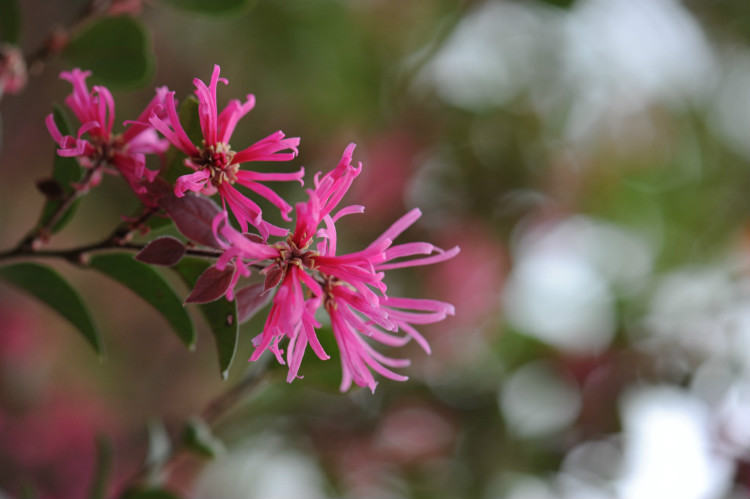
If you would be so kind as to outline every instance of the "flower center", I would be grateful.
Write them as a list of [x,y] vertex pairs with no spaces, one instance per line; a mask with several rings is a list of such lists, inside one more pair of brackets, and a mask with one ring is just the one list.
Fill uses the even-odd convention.
[[289,236],[285,242],[279,242],[274,245],[279,251],[280,255],[273,263],[263,270],[266,275],[265,286],[266,290],[273,288],[280,282],[287,273],[290,266],[295,265],[301,269],[307,268],[313,270],[315,269],[315,257],[319,256],[318,252],[313,250],[299,249]]
[[308,250],[306,248],[298,248],[290,235],[285,242],[279,243],[280,255],[278,262],[280,266],[296,265],[303,269],[305,267],[314,270],[316,267],[314,258],[320,255],[320,253],[314,250]]
[[231,163],[235,153],[228,144],[220,142],[214,145],[206,146],[204,140],[204,145],[202,155],[195,163],[204,169],[208,169],[210,173],[210,180],[214,186],[218,187],[221,183],[226,181],[232,184],[236,181],[236,175],[239,169],[239,165]]
[[321,275],[321,280],[317,281],[322,285],[323,291],[323,305],[329,312],[337,309],[338,305],[334,295],[334,288],[341,286],[345,286],[351,290],[356,292],[356,290],[350,283],[333,276]]

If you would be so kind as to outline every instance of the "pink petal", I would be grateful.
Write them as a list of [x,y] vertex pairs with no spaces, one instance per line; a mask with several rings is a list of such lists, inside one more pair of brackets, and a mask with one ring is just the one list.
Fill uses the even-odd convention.
[[219,65],[215,65],[208,88],[201,79],[195,78],[193,82],[196,88],[195,93],[199,101],[199,117],[202,131],[207,145],[217,145],[217,114],[218,114],[216,97],[217,91],[217,87],[219,80],[227,85],[227,80],[219,77],[220,69]]
[[288,215],[292,210],[292,207],[275,192],[266,186],[249,180],[243,174],[248,172],[241,171],[237,173],[237,182],[260,195],[269,201],[280,210],[283,220],[291,220]]
[[432,256],[401,262],[385,264],[379,264],[375,266],[377,270],[382,271],[399,268],[418,266],[428,265],[441,262],[452,258],[460,252],[460,248],[457,246],[447,251],[440,250],[440,253]]
[[175,185],[174,192],[177,197],[183,197],[187,191],[198,192],[202,190],[210,176],[210,172],[207,168],[190,174],[180,176],[176,181]]
[[231,100],[218,117],[218,142],[228,143],[230,138],[234,131],[239,120],[251,110],[255,105],[255,97],[248,93],[246,102],[244,104],[236,99]]
[[[251,161],[287,161],[293,159],[298,153],[299,138],[289,138],[285,139],[283,132],[277,131],[247,148],[238,152],[233,159],[233,164],[239,164]],[[278,152],[289,149],[293,151],[290,153],[282,153]]]
[[414,208],[408,212],[391,225],[383,234],[372,243],[374,244],[383,239],[388,239],[393,240],[421,217],[421,210],[418,208]]
[[190,157],[196,157],[200,155],[200,151],[190,140],[180,123],[174,100],[174,92],[170,92],[165,96],[164,104],[170,125],[157,116],[156,112],[152,113],[149,119],[150,124],[161,133],[177,148]]
[[54,120],[53,114],[49,114],[45,119],[45,124],[49,132],[53,139],[58,145],[62,145],[63,136],[62,135]]

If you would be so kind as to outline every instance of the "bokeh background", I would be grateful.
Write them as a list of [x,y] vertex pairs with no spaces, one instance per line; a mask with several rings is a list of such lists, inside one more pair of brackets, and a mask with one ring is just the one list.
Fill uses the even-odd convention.
[[[408,383],[381,380],[376,391],[337,392],[340,370],[336,357],[325,363],[307,356],[301,371],[306,377],[288,386],[279,373],[214,425],[225,451],[213,461],[189,456],[174,466],[167,485],[179,497],[220,499],[345,498],[507,498],[737,499],[750,495],[750,4],[745,0],[501,0],[471,1],[259,0],[252,8],[226,16],[199,15],[153,0],[136,15],[149,31],[157,63],[152,80],[142,88],[116,91],[118,122],[135,117],[158,85],[168,85],[182,100],[192,92],[192,77],[209,78],[214,63],[231,84],[219,88],[219,104],[254,92],[258,105],[241,123],[233,141],[236,149],[279,129],[303,139],[295,166],[304,165],[308,174],[333,167],[349,141],[365,168],[348,199],[367,207],[366,214],[342,221],[338,234],[348,249],[361,248],[409,208],[420,206],[425,216],[403,238],[463,248],[459,257],[434,267],[393,272],[387,283],[395,293],[446,300],[456,304],[456,316],[422,331],[434,347],[429,357],[413,344],[396,353],[412,357]],[[103,330],[110,358],[100,363],[74,330],[51,310],[0,283],[0,497],[84,498],[94,470],[96,435],[107,434],[113,440],[115,485],[132,474],[147,452],[147,426],[175,438],[183,422],[242,377],[263,316],[243,326],[239,355],[227,381],[220,381],[211,334],[201,324],[196,352],[186,351],[161,317],[130,292],[88,271],[50,262],[77,286]],[[35,223],[42,200],[33,182],[48,175],[55,148],[43,125],[44,117],[70,90],[56,75],[70,65],[54,56],[19,95],[3,97],[0,163],[0,244],[9,249]],[[125,185],[113,176],[84,200],[73,223],[52,242],[57,248],[98,240],[138,204]],[[69,26],[85,2],[23,1],[23,49],[33,52],[56,26]],[[302,190],[289,187],[287,199],[303,200]]]

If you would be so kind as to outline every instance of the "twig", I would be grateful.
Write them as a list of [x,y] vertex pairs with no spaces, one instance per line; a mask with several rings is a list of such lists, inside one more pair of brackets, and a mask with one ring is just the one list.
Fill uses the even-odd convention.
[[90,0],[81,10],[79,14],[73,22],[66,28],[58,28],[53,30],[46,38],[41,46],[36,50],[25,56],[26,63],[30,74],[35,75],[41,74],[48,59],[62,50],[67,42],[70,33],[76,30],[98,16],[105,12],[109,7],[111,0]]
[[[36,249],[40,241],[47,241],[54,226],[58,223],[73,204],[78,199],[87,192],[85,190],[75,189],[66,196],[60,203],[54,212],[49,217],[46,222],[36,227],[23,239],[19,243],[14,249],[8,252],[0,254],[0,257],[5,256],[13,256],[25,254],[32,252]],[[95,173],[105,165],[105,159],[102,155],[91,168],[87,169],[81,181],[81,185],[87,185]]]

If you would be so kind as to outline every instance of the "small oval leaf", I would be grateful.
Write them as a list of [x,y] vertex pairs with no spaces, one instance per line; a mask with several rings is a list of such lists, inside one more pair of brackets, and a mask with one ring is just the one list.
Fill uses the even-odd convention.
[[164,236],[153,240],[146,245],[134,258],[139,261],[149,264],[167,266],[172,266],[178,263],[184,255],[186,251],[185,245],[179,240],[170,236]]
[[46,179],[41,179],[36,181],[36,186],[38,191],[42,193],[47,199],[54,200],[59,199],[63,196],[64,192],[63,188],[58,181],[53,178]]
[[271,268],[267,273],[264,284],[264,291],[267,291],[277,286],[281,280],[283,276],[283,271],[279,266]]
[[274,293],[266,291],[263,283],[258,283],[243,288],[235,293],[235,299],[237,303],[238,317],[240,323],[244,323],[254,316],[257,312],[269,303]]
[[93,72],[92,79],[114,88],[132,88],[145,84],[151,77],[154,67],[154,56],[146,32],[134,18],[125,15],[121,16],[101,18],[74,35],[63,51],[63,56],[74,65]]
[[104,353],[99,331],[95,326],[87,310],[76,291],[55,271],[48,267],[33,263],[20,263],[0,268],[0,278],[28,292],[54,309],[64,317],[80,331],[88,342],[102,358]]
[[216,266],[212,266],[205,270],[197,280],[191,293],[184,302],[191,303],[204,304],[217,300],[225,295],[233,279],[235,272],[235,266],[228,265],[224,270],[219,270]]
[[216,248],[220,248],[213,233],[212,224],[214,219],[221,211],[218,205],[206,197],[189,194],[179,198],[171,194],[163,197],[159,200],[158,204],[170,217],[179,231],[186,237],[202,245]]
[[[218,300],[213,302],[204,304],[198,306],[214,337],[217,349],[220,371],[222,379],[227,379],[229,370],[236,354],[239,336],[239,322],[237,318],[237,308],[236,301]],[[203,272],[210,266],[205,260],[192,257],[186,257],[173,268],[190,287],[194,286]]]
[[130,254],[122,253],[108,253],[93,256],[89,263],[90,267],[116,280],[130,289],[150,304],[166,319],[183,343],[192,349],[196,339],[192,322],[176,293],[160,273],[154,268],[134,260]]
[[222,442],[214,436],[212,431],[206,422],[199,418],[195,417],[188,422],[183,432],[182,441],[186,448],[191,451],[202,457],[214,459],[224,452],[225,448]]

